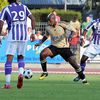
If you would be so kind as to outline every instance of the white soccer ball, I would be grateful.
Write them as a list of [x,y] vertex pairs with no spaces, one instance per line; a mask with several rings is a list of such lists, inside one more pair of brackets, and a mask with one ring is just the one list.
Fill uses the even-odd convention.
[[27,79],[28,79],[32,78],[33,74],[32,70],[30,69],[25,69],[23,73],[23,76]]

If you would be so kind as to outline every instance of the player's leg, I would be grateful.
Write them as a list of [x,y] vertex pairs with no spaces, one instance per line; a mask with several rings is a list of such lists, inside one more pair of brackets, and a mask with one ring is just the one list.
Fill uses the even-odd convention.
[[11,88],[11,84],[10,86],[11,82],[10,84],[11,80],[12,67],[12,62],[13,56],[11,55],[7,55],[7,60],[5,64],[5,73],[6,83],[3,88],[10,89]]
[[46,48],[40,53],[40,59],[41,65],[43,72],[40,77],[39,79],[42,80],[47,76],[48,76],[47,67],[47,63],[46,59],[48,56],[53,57],[54,55],[53,51],[55,51],[53,46],[50,46]]
[[6,85],[5,83],[4,88],[8,89],[12,87],[10,85],[11,79],[12,65],[13,56],[16,52],[16,47],[17,49],[16,44],[15,42],[8,42],[7,47],[6,53],[7,57],[7,59],[5,65],[5,73]]
[[[84,72],[86,64],[87,59],[89,58],[93,58],[97,55],[97,51],[94,44],[90,44],[89,48],[88,46],[87,48],[83,54],[82,59],[81,57],[80,65],[82,69],[83,73]],[[77,77],[75,77],[73,81],[77,82],[78,80],[79,82],[80,78],[78,75]]]
[[23,75],[25,64],[24,60],[24,56],[22,55],[18,55],[17,57],[18,65],[18,69],[19,75]]
[[18,89],[22,88],[23,84],[23,76],[24,68],[25,64],[23,58],[25,58],[21,55],[18,55],[18,59],[17,57],[18,61],[18,67],[19,73],[18,77],[17,88],[20,88]]
[[82,70],[80,66],[79,66],[75,60],[75,59],[72,55],[68,60],[68,61],[72,66],[75,70],[79,77],[82,81],[83,83],[87,83],[87,80],[85,79],[85,75],[84,75]]
[[[62,49],[60,55],[61,53],[61,56],[66,60],[64,61],[68,61],[72,66],[75,70],[78,75],[83,81],[83,83],[86,82],[87,84],[87,81],[85,79],[85,75],[83,73],[81,68],[77,63],[74,56],[73,55],[69,48],[65,49]],[[66,51],[66,52],[65,53],[65,51]]]
[[[89,58],[87,56],[83,55],[81,59],[80,64],[82,71],[86,70],[85,69],[86,63],[86,60]],[[72,80],[76,82],[80,80],[80,77],[78,76],[74,78],[74,79]]]
[[25,65],[24,58],[25,51],[26,47],[26,42],[19,42],[18,45],[18,52],[16,53],[18,53],[17,57],[18,65],[18,70],[19,72],[18,77],[17,88],[20,88],[18,89],[22,88],[23,84],[23,74]]
[[86,62],[88,58],[86,55],[83,55],[80,62],[80,66],[81,66],[83,72],[85,70]]

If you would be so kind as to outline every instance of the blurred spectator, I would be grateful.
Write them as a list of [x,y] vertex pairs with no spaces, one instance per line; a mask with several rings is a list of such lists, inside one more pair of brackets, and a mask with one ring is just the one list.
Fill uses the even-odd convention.
[[[86,21],[82,23],[81,28],[81,33],[83,33],[83,30],[86,29],[87,26],[91,23],[92,19],[90,16],[87,16],[86,19]],[[88,40],[90,40],[92,32],[92,29],[91,29],[87,31],[85,38]]]
[[32,28],[30,27],[28,27],[28,40],[30,40],[30,37],[32,33]]
[[[76,29],[78,31],[76,32],[71,32],[70,37],[69,36],[70,40],[69,38],[70,48],[71,50],[75,56],[77,60],[78,63],[79,61],[79,57],[80,59],[79,54],[76,53],[80,52],[77,50],[79,50],[79,43],[80,29],[80,23],[75,15],[71,21],[70,20],[70,25]],[[77,58],[76,56],[77,55]],[[77,52],[77,51],[78,51],[78,52]]]
[[56,11],[54,10],[51,12],[56,16],[56,20],[58,24],[61,20],[60,16],[58,16]]
[[36,40],[41,40],[43,38],[42,33],[41,31],[37,31],[36,34]]
[[[92,36],[92,29],[89,29],[86,33],[84,39],[84,43],[82,47],[80,47],[80,59],[82,57],[83,53],[90,43]],[[84,29],[86,29],[89,24],[90,24],[93,19],[93,18],[90,17],[92,16],[87,16],[86,19],[86,21],[82,23],[81,28],[81,33],[83,33]]]

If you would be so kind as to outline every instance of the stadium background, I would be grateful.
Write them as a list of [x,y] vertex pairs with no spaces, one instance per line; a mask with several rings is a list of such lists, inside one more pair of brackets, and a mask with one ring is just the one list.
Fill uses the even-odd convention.
[[[56,9],[55,8],[59,10],[63,9],[65,10],[69,10],[80,11],[82,14],[82,21],[84,21],[86,15],[88,14],[92,14],[94,19],[95,17],[96,19],[97,15],[99,16],[100,12],[98,13],[98,12],[100,8],[100,4],[99,0],[75,0],[75,3],[74,0],[26,0],[22,0],[22,4],[23,3],[29,7],[31,9],[35,9],[48,8],[52,8]],[[49,39],[48,41],[45,42],[42,46],[42,47],[36,49],[38,50],[34,50],[34,43],[38,41],[36,41],[33,43],[29,42],[28,43],[26,53],[25,60],[27,68],[28,67],[30,67],[34,68],[35,66],[35,70],[39,72],[40,71],[41,71],[39,59],[39,54],[43,48],[49,45],[50,43]],[[70,65],[68,64],[66,64],[64,60],[59,56],[58,56],[52,59],[48,58],[47,60],[49,64],[48,65],[49,68],[51,68],[50,70],[54,70],[52,69],[53,67],[55,72],[57,72],[57,67],[58,69],[58,71],[63,73],[63,71],[67,68],[65,67]],[[90,66],[86,69],[90,68],[91,71],[95,70],[94,71],[95,75],[97,71],[98,70],[99,72],[98,68],[99,69],[98,65],[100,65],[97,63],[100,63],[100,56],[97,56],[96,58],[92,60],[90,59],[86,62],[88,62],[88,66]],[[3,40],[2,43],[2,45],[0,49],[0,52],[2,52],[2,54],[0,54],[1,69],[3,72],[3,68],[6,57],[5,56],[5,52],[6,40]],[[41,29],[45,34],[45,26],[48,24],[45,22],[37,22],[36,28],[36,32],[37,31]],[[14,62],[14,68],[16,72],[16,68],[15,67],[17,66],[16,61],[16,56],[15,56],[14,60],[15,64]],[[88,11],[86,11],[87,9],[87,5],[91,6],[90,7]],[[72,70],[68,69],[69,74],[71,70],[73,72],[75,72],[71,69]],[[95,9],[96,4],[97,6]],[[96,66],[95,68],[93,67]],[[64,2],[66,1],[66,3]],[[89,3],[90,2],[92,3]]]
[[[85,73],[90,75],[86,75],[87,79],[90,84],[89,85],[85,85],[81,84],[81,82],[76,83],[72,81],[75,76],[75,72],[71,66],[67,63],[63,62],[59,63],[59,61],[55,63],[49,63],[48,66],[48,72],[53,74],[49,74],[49,77],[42,81],[39,80],[40,73],[42,72],[40,64],[36,62],[36,63],[32,61],[32,62],[27,62],[26,64],[26,68],[31,68],[33,71],[34,72],[33,76],[34,77],[29,80],[24,79],[24,87],[21,89],[20,90],[16,88],[17,77],[17,73],[12,74],[12,83],[11,83],[13,87],[10,90],[0,89],[0,96],[2,100],[33,100],[31,99],[36,100],[99,100],[100,90],[100,64],[99,66],[100,60],[97,60],[97,58],[99,59],[100,58],[99,56],[93,61],[88,61],[87,67],[86,68]],[[64,4],[62,6],[58,6],[61,1],[64,3],[64,0],[22,0],[24,4],[25,2],[26,6],[28,2],[33,5],[28,5],[31,9],[31,7],[35,7],[35,5],[31,3],[33,3],[33,1],[38,2],[36,6],[37,6],[39,8],[37,8],[34,9],[39,9],[43,7],[53,7],[55,8],[59,7],[58,10],[60,9],[64,9]],[[99,15],[100,10],[97,10],[98,6],[94,7],[97,9],[93,9],[89,11],[82,8],[85,8],[86,2],[81,6],[79,5],[77,5],[77,1],[92,1],[90,0],[65,0],[73,3],[69,4],[67,4],[67,9],[76,10],[80,10],[83,15],[82,21],[83,20],[84,20],[86,13],[87,12],[91,13],[94,15],[96,15],[92,13],[96,10],[98,17]],[[0,59],[0,87],[2,87],[5,83],[4,69],[5,55],[5,46],[6,40],[3,40],[3,44],[1,48],[0,49],[0,56],[2,56]],[[35,52],[39,56],[40,51],[36,50],[39,52],[34,51],[33,46],[34,48],[34,43],[29,43],[27,47],[27,53],[30,52],[33,57]],[[45,22],[38,22],[36,28],[36,32],[40,26],[43,30],[45,32],[44,28],[46,24]],[[13,63],[13,72],[17,72],[17,63]],[[41,4],[40,5],[39,2],[45,3],[47,1],[49,2],[49,4],[53,2],[53,4],[49,5],[43,4],[45,5]],[[6,0],[0,0],[0,10],[3,6],[1,8],[1,3],[4,4]],[[100,0],[91,0],[94,1],[100,4]],[[16,56],[14,59],[14,62],[16,62]],[[26,59],[28,60],[30,61],[30,59]],[[45,47],[45,45],[42,46]],[[39,3],[39,7],[38,6],[38,5]],[[2,47],[2,51],[1,49]]]

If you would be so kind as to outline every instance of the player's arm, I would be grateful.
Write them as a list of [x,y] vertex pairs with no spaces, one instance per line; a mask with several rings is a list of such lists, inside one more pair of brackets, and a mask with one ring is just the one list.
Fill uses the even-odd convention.
[[7,19],[8,12],[7,11],[6,7],[1,11],[0,16],[0,34],[1,36],[5,36],[6,35],[2,32],[4,23]]
[[85,39],[86,38],[86,34],[89,29],[93,29],[92,28],[96,22],[95,20],[89,24],[83,31],[83,35]]
[[35,23],[35,18],[32,14],[28,16],[31,20],[32,31],[33,30],[35,29],[36,21]]
[[39,46],[48,39],[48,38],[50,34],[47,26],[46,28],[46,32],[43,37],[42,40],[41,39],[39,43],[35,45],[35,49],[38,45]]
[[32,30],[32,34],[30,36],[30,40],[33,41],[35,40],[35,29],[36,21],[35,23],[35,18],[32,14],[28,16],[30,18],[31,22]]
[[40,42],[36,44],[35,43],[35,48],[38,46],[43,45],[41,44],[47,40],[49,36],[47,34],[49,33],[47,32],[43,37],[41,41],[40,39]]
[[4,21],[0,20],[0,36],[4,35],[2,34],[2,30],[4,23]]
[[85,42],[86,38],[87,31],[92,28],[95,22],[95,20],[89,24],[83,31],[80,37],[80,45],[83,46]]
[[25,6],[26,10],[26,15],[31,21],[32,33],[30,37],[30,40],[33,41],[35,40],[35,27],[36,23],[35,22],[35,18],[32,14],[28,8],[28,7]]
[[44,35],[41,41],[40,39],[40,42],[36,44],[35,43],[35,48],[38,46],[43,45],[41,44],[47,40],[47,37],[45,36]]

